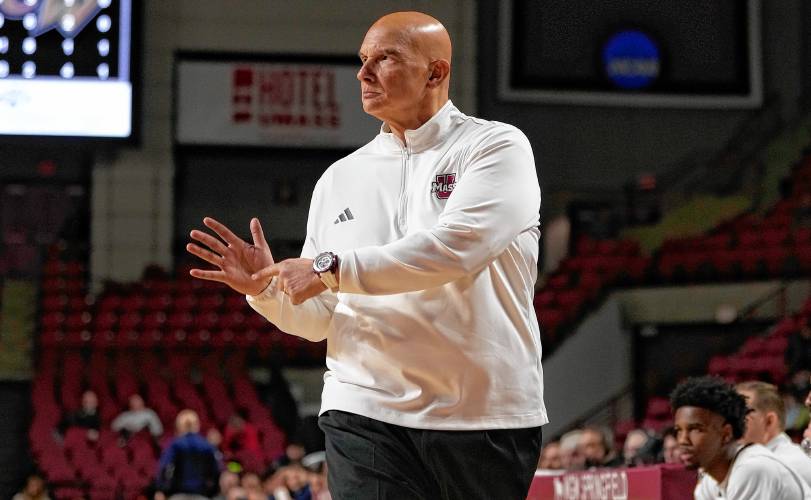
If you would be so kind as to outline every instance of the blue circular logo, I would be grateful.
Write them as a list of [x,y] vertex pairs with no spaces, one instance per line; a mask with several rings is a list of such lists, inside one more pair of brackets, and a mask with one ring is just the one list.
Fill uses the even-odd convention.
[[623,30],[611,36],[603,48],[602,57],[605,72],[608,77],[617,87],[632,90],[643,89],[653,84],[660,74],[661,58],[659,50],[656,44],[650,36],[638,30]]

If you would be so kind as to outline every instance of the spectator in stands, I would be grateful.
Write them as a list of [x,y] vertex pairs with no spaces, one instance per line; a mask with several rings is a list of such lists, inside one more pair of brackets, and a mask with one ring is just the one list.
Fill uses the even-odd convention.
[[244,472],[241,477],[240,482],[240,486],[248,492],[250,493],[253,492],[257,493],[262,494],[263,490],[261,478],[257,473],[253,472]]
[[[807,427],[803,433],[803,439],[802,437],[801,447],[806,454],[811,458],[811,422],[809,422]],[[807,409],[811,410],[811,389],[807,394],[805,400],[804,398],[804,403]]]
[[639,451],[652,437],[643,429],[632,429],[627,435],[623,447],[623,457],[625,465],[628,466],[637,465],[635,460]]
[[663,439],[656,435],[651,433],[643,446],[637,450],[636,454],[632,462],[629,466],[653,465],[662,462],[663,444]]
[[792,442],[788,435],[784,432],[785,408],[778,390],[774,385],[759,381],[749,381],[737,385],[737,391],[746,399],[748,408],[746,431],[741,442],[762,444],[795,470],[807,483],[811,486],[811,462],[799,446]]
[[213,500],[226,500],[231,489],[239,486],[240,482],[239,475],[229,470],[223,470],[220,475],[218,483],[219,487],[219,493],[211,499]]
[[807,193],[803,193],[793,211],[793,226],[796,228],[811,228],[811,194]]
[[223,452],[226,457],[245,460],[245,454],[249,455],[255,461],[261,461],[263,455],[261,445],[259,439],[259,432],[256,426],[246,421],[241,415],[235,413],[230,417],[224,432],[222,447]]
[[738,440],[743,437],[746,427],[747,406],[744,398],[729,384],[716,377],[689,378],[677,386],[671,395],[671,406],[675,413],[675,428],[679,445],[682,451],[681,460],[689,468],[700,469],[714,480],[713,491],[703,489],[708,481],[700,481],[695,491],[695,499],[703,499],[723,497],[728,500],[759,499],[782,500],[811,498],[811,490],[804,480],[778,457],[760,444],[739,444]]
[[785,424],[786,432],[793,437],[801,434],[809,423],[809,410],[803,403],[807,394],[803,394],[798,398],[795,390],[790,386],[784,386],[781,391],[781,394],[786,412]]
[[613,444],[613,434],[607,427],[587,426],[582,431],[578,445],[579,453],[584,457],[584,464],[586,468],[599,467],[615,467],[623,465],[622,457],[615,452]]
[[[332,500],[328,487],[328,483],[326,457],[325,451],[317,451],[304,456],[301,462],[307,473],[307,481],[311,500]],[[302,493],[301,500],[306,500],[306,496]]]
[[785,353],[785,359],[787,367],[789,373],[795,374],[800,373],[802,377],[802,382],[806,384],[811,367],[811,315],[803,321],[798,331],[789,336],[788,343]]
[[561,464],[564,470],[579,470],[584,468],[584,458],[579,451],[579,444],[582,431],[578,430],[573,430],[563,435],[560,440],[560,448]]
[[272,477],[265,483],[264,488],[265,493],[277,500],[288,498],[297,500],[300,498],[307,498],[310,493],[308,481],[309,477],[308,472],[301,464],[294,464],[283,467],[274,473]]
[[[254,500],[249,497],[248,492],[243,488],[239,486],[230,489],[227,496],[226,495],[226,500]],[[263,500],[267,497],[263,497]]]
[[122,433],[126,437],[141,431],[146,428],[154,438],[159,438],[163,433],[163,427],[161,422],[154,410],[147,408],[142,397],[138,394],[133,394],[128,398],[129,409],[123,412],[116,417],[111,424],[111,430]]
[[668,427],[663,433],[662,443],[663,461],[667,464],[681,464],[681,453],[678,444],[674,427]]
[[300,464],[301,461],[306,454],[306,448],[296,437],[292,437],[285,447],[285,451],[281,456],[274,460],[274,467],[278,469],[282,467],[294,464]]
[[87,429],[87,438],[92,441],[97,441],[101,422],[98,407],[98,398],[95,392],[91,390],[86,390],[82,395],[81,402],[81,406],[77,411],[70,414],[63,420],[60,426],[63,431],[71,427],[79,427]]
[[50,500],[44,479],[39,474],[32,474],[27,477],[25,485],[22,491],[16,494],[11,500]]
[[200,433],[200,423],[198,415],[192,410],[186,409],[180,412],[176,419],[176,428],[177,436],[164,451],[159,459],[157,481],[157,487],[159,491],[167,494],[196,495],[207,497],[213,496],[217,491],[220,472],[220,466],[214,449]]
[[563,465],[561,449],[561,445],[559,441],[552,441],[542,448],[538,465],[538,469],[551,470],[559,470],[564,468]]
[[225,463],[221,445],[222,445],[223,437],[219,430],[215,427],[210,427],[206,433],[206,439],[212,446],[215,450],[218,459],[221,463]]

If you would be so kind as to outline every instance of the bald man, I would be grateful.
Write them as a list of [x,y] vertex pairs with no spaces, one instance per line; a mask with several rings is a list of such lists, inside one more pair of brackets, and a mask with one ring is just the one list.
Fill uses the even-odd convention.
[[335,498],[382,499],[525,498],[539,457],[542,425],[546,423],[539,328],[532,303],[538,256],[540,191],[532,150],[526,136],[513,126],[466,116],[453,105],[448,96],[452,54],[450,36],[439,21],[420,12],[400,12],[381,17],[367,32],[360,47],[359,79],[363,110],[382,121],[381,132],[366,145],[329,167],[314,188],[302,258],[275,262],[257,219],[251,220],[252,244],[242,241],[216,220],[207,217],[203,223],[220,237],[195,230],[187,250],[218,268],[212,271],[191,270],[194,277],[220,281],[245,294],[252,307],[285,332],[314,341],[328,340],[327,364],[320,419],[326,438],[330,490]]

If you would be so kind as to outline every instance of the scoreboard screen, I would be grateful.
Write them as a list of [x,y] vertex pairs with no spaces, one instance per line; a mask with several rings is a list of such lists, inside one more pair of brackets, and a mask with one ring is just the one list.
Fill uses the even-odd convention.
[[649,0],[624,0],[620,2],[596,2],[592,0],[505,0],[500,3],[500,47],[499,96],[506,101],[526,101],[553,104],[612,105],[621,106],[693,108],[750,108],[760,106],[762,101],[762,82],[760,0],[676,0],[653,2]]
[[130,139],[133,133],[133,77],[132,73],[133,17],[132,0],[0,0],[0,136],[29,137],[68,137],[114,139]]

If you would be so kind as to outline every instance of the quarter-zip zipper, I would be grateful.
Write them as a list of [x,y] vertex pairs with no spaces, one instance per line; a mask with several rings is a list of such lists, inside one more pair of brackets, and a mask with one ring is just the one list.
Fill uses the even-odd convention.
[[408,175],[409,166],[411,156],[408,145],[404,144],[402,147],[402,161],[401,184],[401,188],[398,219],[398,224],[404,236],[407,231],[407,197]]

